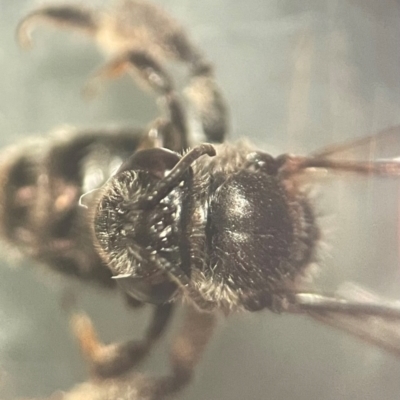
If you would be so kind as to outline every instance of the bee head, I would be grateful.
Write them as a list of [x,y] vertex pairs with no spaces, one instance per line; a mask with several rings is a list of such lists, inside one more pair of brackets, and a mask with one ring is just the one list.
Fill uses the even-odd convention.
[[180,155],[165,149],[156,148],[137,152],[124,163],[103,189],[95,210],[94,223],[94,231],[102,257],[123,289],[137,299],[142,301],[154,303],[161,303],[170,299],[176,291],[176,285],[154,260],[154,256],[160,257],[171,263],[180,264],[181,260],[179,244],[181,240],[181,225],[182,205],[185,189],[184,184],[173,187],[168,194],[153,206],[149,207],[144,205],[146,199],[154,190],[156,183],[164,178],[180,159]]

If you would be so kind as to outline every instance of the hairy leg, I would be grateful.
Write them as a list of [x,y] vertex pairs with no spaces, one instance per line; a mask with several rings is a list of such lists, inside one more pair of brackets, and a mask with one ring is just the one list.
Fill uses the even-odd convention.
[[152,319],[143,339],[138,341],[131,341],[120,343],[114,343],[107,345],[103,344],[98,338],[94,327],[89,317],[83,313],[74,313],[71,318],[71,326],[75,336],[78,340],[81,350],[88,362],[92,373],[94,377],[103,378],[108,378],[118,376],[125,373],[134,367],[146,357],[155,343],[161,336],[164,332],[172,315],[173,308],[173,304],[163,304],[155,307]]
[[[216,81],[212,65],[192,42],[183,28],[160,7],[149,2],[132,0],[121,2],[121,6],[104,14],[76,5],[53,5],[40,8],[29,13],[20,23],[17,30],[17,38],[22,47],[29,48],[32,44],[30,35],[33,27],[38,24],[43,23],[66,29],[77,30],[93,36],[102,48],[118,57],[123,56],[128,51],[137,52],[137,58],[155,59],[161,64],[170,61],[176,61],[184,63],[189,68],[189,81],[185,93],[192,105],[195,112],[201,123],[202,129],[208,141],[218,143],[223,142],[228,130],[228,110],[221,90]],[[161,76],[156,74],[144,80],[157,79]],[[165,97],[166,103],[166,108],[173,109],[168,103],[169,98]],[[138,82],[143,81],[142,77],[137,76]]]
[[216,318],[215,314],[200,312],[188,305],[183,324],[173,342],[170,355],[171,372],[165,376],[157,377],[134,372],[125,376],[120,376],[116,378],[92,380],[78,385],[66,393],[56,392],[46,400],[144,400],[156,400],[173,399],[190,383],[193,377],[195,368],[199,362],[212,335],[216,324]]
[[158,96],[159,102],[165,111],[167,120],[171,122],[169,136],[174,144],[174,150],[180,150],[188,148],[188,135],[184,110],[182,105],[174,88],[173,80],[159,62],[149,53],[139,49],[129,51],[117,56],[108,62],[92,75],[84,89],[85,95],[91,97],[99,90],[105,80],[114,79],[126,73],[130,74],[140,85],[151,90]]

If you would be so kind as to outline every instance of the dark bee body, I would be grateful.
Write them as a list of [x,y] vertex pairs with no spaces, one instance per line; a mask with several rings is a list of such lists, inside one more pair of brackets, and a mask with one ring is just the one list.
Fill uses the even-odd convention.
[[[175,298],[177,292],[189,299],[201,310],[243,308],[254,311],[266,308],[279,311],[321,310],[342,309],[347,312],[365,312],[365,308],[372,311],[367,304],[341,304],[339,299],[300,293],[299,278],[315,259],[315,251],[320,235],[313,209],[302,188],[300,176],[319,168],[363,174],[396,175],[400,172],[400,165],[397,161],[361,162],[331,159],[331,150],[324,150],[310,157],[295,156],[284,154],[276,158],[261,152],[254,152],[243,146],[222,145],[218,148],[204,143],[196,147],[182,157],[167,150],[159,149],[136,152],[101,190],[94,214],[94,233],[99,243],[100,254],[126,292],[147,302],[163,302]],[[161,297],[153,290],[155,286],[163,288]],[[370,147],[376,139],[371,137],[365,140]],[[350,148],[364,144],[362,140],[350,145]],[[391,131],[382,133],[382,137],[392,135]],[[388,314],[393,315],[393,310],[385,310]]]
[[[121,8],[107,14],[72,5],[46,6],[29,14],[20,24],[18,35],[23,44],[28,44],[30,22],[49,22],[64,28],[77,29],[95,38],[102,48],[111,51],[112,57],[95,76],[95,81],[128,72],[155,92],[166,111],[169,128],[162,132],[162,142],[147,146],[144,130],[119,133],[82,132],[78,135],[67,135],[65,140],[51,139],[38,152],[29,147],[19,149],[16,155],[7,155],[3,168],[3,237],[28,256],[62,273],[107,287],[120,288],[135,305],[145,302],[158,304],[144,340],[105,345],[98,341],[88,318],[82,315],[71,315],[72,326],[95,379],[60,397],[64,399],[161,399],[175,395],[187,385],[211,335],[214,324],[214,311],[241,309],[255,311],[265,308],[280,312],[302,313],[352,333],[395,354],[399,354],[400,340],[396,332],[400,311],[396,304],[383,302],[378,297],[368,302],[347,296],[306,293],[296,281],[316,258],[316,249],[321,237],[313,205],[298,177],[304,173],[310,183],[314,168],[368,174],[399,175],[399,164],[394,162],[358,162],[339,154],[318,153],[311,157],[289,156],[272,157],[243,145],[215,145],[215,155],[210,144],[193,147],[206,152],[177,169],[190,153],[185,154],[191,138],[187,134],[184,110],[163,64],[171,60],[185,63],[189,70],[188,89],[205,137],[209,142],[223,142],[228,124],[225,104],[214,79],[212,66],[188,40],[184,31],[162,11],[144,1],[124,1]],[[171,372],[162,378],[127,373],[142,360],[165,328],[173,303],[181,299],[195,305],[187,314],[183,328],[175,337],[170,355]],[[375,137],[369,137],[366,144],[370,149],[375,145]],[[124,162],[113,176],[114,165]]]
[[[275,159],[264,153],[254,152],[244,143],[235,145],[221,145],[216,148],[216,156],[210,159],[204,156],[197,159],[183,178],[181,185],[173,187],[169,194],[151,208],[135,207],[141,196],[149,196],[157,183],[163,179],[162,171],[172,169],[179,160],[179,156],[163,151],[159,153],[153,150],[136,153],[127,167],[123,167],[102,190],[94,221],[95,234],[98,238],[102,256],[125,289],[139,299],[157,303],[168,298],[168,292],[160,297],[161,282],[169,286],[169,297],[176,293],[168,276],[160,271],[155,262],[149,262],[149,255],[154,254],[179,268],[193,283],[194,288],[205,301],[220,309],[244,308],[253,311],[268,307],[273,308],[275,299],[288,290],[297,276],[301,275],[315,257],[315,250],[319,237],[319,231],[309,201],[301,189],[290,180],[286,182],[278,176],[279,158]],[[146,294],[150,289],[143,289],[143,281],[158,282],[158,290]],[[157,160],[166,160],[166,166],[156,167]],[[152,157],[155,161],[151,163],[146,159]],[[135,288],[139,284],[142,289]]]

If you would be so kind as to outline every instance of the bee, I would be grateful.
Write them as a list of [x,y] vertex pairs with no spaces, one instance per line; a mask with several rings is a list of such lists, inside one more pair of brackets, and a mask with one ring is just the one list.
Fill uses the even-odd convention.
[[[355,152],[400,140],[397,128],[353,142],[320,150],[306,157],[286,154],[275,157],[242,142],[235,144],[223,143],[228,125],[228,115],[222,94],[214,78],[212,66],[188,39],[185,32],[159,8],[143,1],[127,1],[110,13],[96,12],[74,5],[46,6],[34,11],[22,20],[17,31],[23,46],[30,45],[30,29],[35,22],[46,22],[65,28],[77,29],[92,36],[112,53],[106,65],[96,72],[84,90],[94,92],[103,80],[128,72],[140,83],[156,93],[166,116],[154,122],[149,129],[128,129],[79,131],[22,146],[4,153],[2,172],[1,232],[4,241],[20,250],[26,256],[59,272],[106,288],[119,289],[134,308],[144,303],[155,304],[153,319],[142,341],[105,345],[99,341],[89,318],[81,313],[71,313],[72,328],[96,378],[59,397],[67,399],[159,399],[177,395],[189,382],[212,333],[218,311],[228,314],[236,310],[302,314],[342,329],[398,355],[400,347],[398,334],[399,304],[361,293],[358,287],[330,295],[307,287],[301,279],[318,259],[318,248],[322,235],[313,201],[305,188],[318,171],[388,177],[400,175],[400,164],[396,160],[364,161],[350,158]],[[183,326],[176,336],[170,353],[171,371],[166,377],[156,378],[130,371],[145,357],[166,328],[175,303],[182,300],[188,304]],[[208,143],[191,144],[187,126],[186,111],[163,64],[170,60],[182,62],[190,68],[187,92]]]

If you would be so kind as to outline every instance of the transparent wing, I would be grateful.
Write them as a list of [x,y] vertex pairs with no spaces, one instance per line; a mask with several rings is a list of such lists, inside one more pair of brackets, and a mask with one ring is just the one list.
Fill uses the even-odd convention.
[[365,137],[341,144],[331,145],[311,154],[307,157],[285,154],[277,158],[280,165],[278,173],[282,179],[300,174],[305,171],[325,170],[331,172],[349,172],[364,175],[400,176],[400,125],[380,132],[374,135]]
[[327,295],[323,294],[299,292],[294,294],[290,300],[290,304],[288,308],[289,312],[306,314],[316,320],[351,334],[367,342],[387,351],[400,358],[400,301],[390,301],[379,296],[352,283],[344,283],[334,295]]
[[400,126],[393,126],[395,127],[388,128],[376,134],[358,139],[335,145],[330,145],[312,153],[311,156],[317,158],[349,160],[362,160],[366,161],[371,160],[400,158]]

